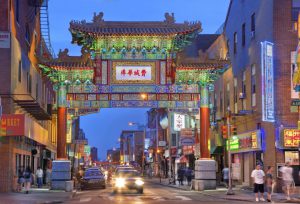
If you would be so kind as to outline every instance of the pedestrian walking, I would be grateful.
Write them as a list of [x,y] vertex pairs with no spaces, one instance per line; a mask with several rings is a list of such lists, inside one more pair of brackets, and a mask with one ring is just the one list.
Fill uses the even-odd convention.
[[33,178],[32,172],[30,168],[31,167],[27,167],[24,173],[25,185],[25,193],[28,194],[30,189]]
[[282,174],[282,179],[284,184],[283,189],[286,195],[286,199],[289,200],[290,200],[290,196],[292,188],[294,187],[293,170],[290,166],[290,163],[288,162],[284,165],[286,166],[281,167],[280,170]]
[[36,172],[37,182],[38,188],[41,188],[43,183],[43,171],[39,166]]
[[46,183],[49,187],[50,186],[51,178],[51,169],[47,167],[46,172]]
[[22,190],[22,188],[25,182],[24,175],[24,171],[23,167],[20,167],[18,171],[18,179],[17,184],[18,182],[17,188],[17,192],[21,192]]
[[[265,201],[264,196],[264,180],[265,174],[263,170],[261,170],[261,168],[260,164],[257,164],[255,169],[252,171],[251,176],[253,178],[254,186],[254,190],[256,201],[257,202],[261,201]],[[260,192],[260,197],[259,195]]]
[[185,170],[187,171],[185,171],[188,184],[189,185],[191,185],[192,178],[192,174],[193,174],[192,170],[190,167]]
[[177,171],[179,185],[183,185],[184,173],[184,171],[183,167],[180,167]]
[[227,166],[225,166],[222,171],[223,179],[223,180],[225,184],[226,188],[228,188],[229,180],[229,170]]
[[270,202],[271,202],[271,198],[273,191],[273,183],[274,185],[273,176],[273,167],[269,166],[268,165],[268,169],[266,175],[266,179],[267,195],[267,201]]

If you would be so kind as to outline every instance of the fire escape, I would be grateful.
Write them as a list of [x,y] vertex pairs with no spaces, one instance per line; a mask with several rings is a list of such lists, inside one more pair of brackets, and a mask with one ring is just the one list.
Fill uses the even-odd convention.
[[50,37],[49,17],[48,5],[48,1],[50,0],[43,0],[38,2],[41,2],[40,9],[40,22],[41,36],[46,46],[46,47],[41,46],[41,53],[45,53],[43,49],[48,49],[47,51],[51,54],[52,58],[55,58],[55,53],[52,47]]

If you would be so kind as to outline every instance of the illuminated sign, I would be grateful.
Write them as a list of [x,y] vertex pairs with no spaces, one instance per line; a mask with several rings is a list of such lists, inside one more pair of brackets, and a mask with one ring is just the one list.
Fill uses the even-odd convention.
[[299,146],[300,138],[300,130],[296,129],[285,129],[283,132],[283,137],[284,147],[297,147]]
[[185,128],[185,116],[180,114],[176,114],[175,112],[174,117],[174,129],[175,131],[179,131],[183,128]]
[[273,44],[269,42],[266,41],[261,43],[261,65],[262,85],[262,120],[265,121],[269,122],[273,122],[275,121],[274,108],[274,84],[273,63]]
[[133,84],[131,83],[140,84],[155,84],[155,63],[151,62],[125,62],[118,61],[120,62],[113,62],[112,71],[112,83],[119,84]]
[[194,152],[194,146],[183,146],[182,148],[184,156],[185,155],[193,154]]
[[24,136],[25,134],[25,115],[23,114],[3,114],[1,117],[0,136]]
[[230,150],[233,152],[244,152],[261,150],[261,132],[259,129],[258,131],[250,132],[238,135],[232,137],[230,141]]
[[87,145],[85,145],[84,148],[84,153],[85,153],[89,156],[91,152],[91,147]]
[[116,80],[151,80],[151,66],[116,66]]
[[0,48],[10,48],[10,34],[11,33],[7,32],[0,31]]

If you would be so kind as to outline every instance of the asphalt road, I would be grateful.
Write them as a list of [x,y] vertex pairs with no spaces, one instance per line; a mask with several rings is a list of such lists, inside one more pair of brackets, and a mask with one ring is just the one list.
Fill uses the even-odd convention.
[[159,203],[168,204],[180,204],[184,203],[191,204],[201,203],[214,204],[221,204],[228,203],[232,204],[239,203],[247,203],[244,201],[232,201],[214,198],[214,197],[202,195],[197,192],[189,191],[185,191],[178,189],[168,187],[157,184],[150,183],[146,183],[144,189],[144,194],[138,194],[134,191],[129,191],[121,193],[116,194],[112,193],[112,189],[108,188],[103,190],[93,190],[83,191],[77,192],[76,196],[70,200],[64,203],[71,204],[86,204],[99,203],[104,204],[108,203],[141,204],[155,204]]

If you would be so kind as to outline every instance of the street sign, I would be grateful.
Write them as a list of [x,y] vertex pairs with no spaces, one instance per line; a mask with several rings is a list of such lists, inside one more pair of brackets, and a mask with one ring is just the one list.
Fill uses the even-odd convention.
[[300,106],[300,99],[295,99],[291,101],[291,105],[294,106]]
[[158,146],[161,147],[165,147],[166,145],[166,141],[159,141]]

